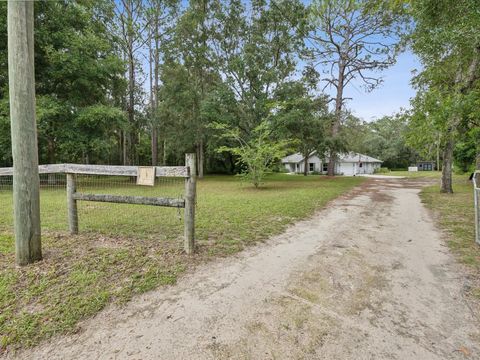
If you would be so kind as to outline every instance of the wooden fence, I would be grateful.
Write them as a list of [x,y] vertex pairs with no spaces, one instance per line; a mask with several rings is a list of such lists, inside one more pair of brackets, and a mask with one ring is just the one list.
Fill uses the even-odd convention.
[[[150,197],[117,195],[107,194],[90,194],[77,192],[76,175],[97,175],[138,177],[139,167],[131,166],[91,165],[69,164],[39,165],[39,174],[47,174],[62,173],[66,174],[67,184],[67,201],[69,230],[71,234],[77,234],[79,226],[77,206],[77,201],[89,201],[158,206],[180,208],[184,208],[184,248],[186,253],[190,254],[194,252],[195,244],[195,213],[196,191],[196,163],[195,154],[186,154],[185,159],[185,166],[159,167],[154,167],[154,171],[155,177],[175,177],[185,178],[185,192],[183,198]],[[13,175],[13,168],[0,168],[0,176],[9,176]]]
[[480,245],[480,170],[477,170],[474,175],[473,177],[474,191],[474,196],[475,216],[475,239],[476,243]]

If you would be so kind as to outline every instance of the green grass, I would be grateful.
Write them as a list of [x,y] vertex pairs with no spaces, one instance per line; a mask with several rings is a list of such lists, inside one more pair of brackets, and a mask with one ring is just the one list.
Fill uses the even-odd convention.
[[[465,264],[473,273],[474,278],[479,279],[480,269],[480,247],[475,242],[473,186],[466,175],[458,176],[454,176],[454,194],[440,194],[438,185],[426,187],[422,190],[421,195],[422,200],[428,208],[432,209],[437,219],[438,224],[448,235],[447,243],[461,263]],[[480,287],[476,286],[471,292],[475,296],[480,298]]]
[[[70,237],[66,232],[66,199],[64,190],[46,189],[41,191],[41,207],[44,261],[20,268],[14,266],[14,242],[12,234],[12,207],[11,191],[0,191],[0,310],[0,344],[3,350],[29,346],[56,334],[74,331],[79,320],[93,315],[110,303],[124,303],[134,295],[168,284],[174,284],[179,274],[195,264],[220,256],[226,256],[284,230],[288,224],[310,215],[316,209],[365,180],[361,178],[311,176],[307,177],[280,174],[270,176],[262,188],[256,189],[238,178],[229,176],[210,176],[198,182],[197,217],[197,254],[193,257],[185,255],[182,250],[183,222],[176,209],[114,204],[79,203],[80,235]],[[182,191],[182,183],[173,181],[150,188],[132,186],[109,188],[105,185],[81,190],[90,192],[153,195],[178,196]]]
[[379,174],[381,175],[385,175],[402,176],[412,178],[440,178],[441,174],[441,172],[437,171],[419,171],[415,172],[403,171],[389,171],[391,172]]

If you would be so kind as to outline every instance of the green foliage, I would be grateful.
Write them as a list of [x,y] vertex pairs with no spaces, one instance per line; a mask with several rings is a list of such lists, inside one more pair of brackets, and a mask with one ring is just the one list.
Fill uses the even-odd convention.
[[[478,1],[472,0],[446,1],[420,0],[410,3],[410,10],[415,22],[415,28],[410,38],[413,49],[423,62],[424,70],[415,78],[414,82],[418,90],[416,98],[412,101],[413,111],[411,115],[409,141],[423,153],[427,150],[422,144],[435,143],[441,148],[445,159],[449,159],[457,141],[461,140],[469,130],[478,126],[477,113],[478,105],[480,62],[480,14],[478,10]],[[465,156],[458,156],[465,151],[457,148],[457,163],[467,160]],[[451,178],[450,165],[446,164],[443,169],[446,178]],[[462,167],[468,167],[464,163]]]
[[[124,86],[123,74],[124,70],[123,62],[116,52],[115,39],[111,38],[107,28],[109,17],[108,6],[103,2],[87,2],[75,3],[66,0],[51,2],[45,1],[35,2],[35,64],[37,107],[37,118],[40,154],[40,161],[54,163],[60,161],[70,162],[81,161],[107,161],[101,154],[108,148],[111,154],[117,140],[105,133],[106,128],[109,134],[119,130],[123,124],[121,111],[115,104],[112,95],[120,88]],[[11,163],[10,152],[5,150],[9,147],[9,132],[8,89],[5,81],[3,85],[5,91],[0,92],[0,145],[1,155],[4,165]],[[0,59],[6,57],[6,47],[0,47]],[[1,16],[0,27],[5,26],[6,17]],[[0,3],[1,12],[5,11],[6,3]],[[91,116],[90,125],[86,125],[86,116]],[[2,71],[8,70],[2,67]]]
[[238,161],[245,166],[244,176],[257,188],[261,185],[265,176],[279,160],[287,154],[291,142],[287,140],[277,140],[272,137],[272,130],[270,124],[265,120],[253,130],[249,138],[244,138],[238,128],[231,128],[224,124],[217,123],[212,126],[221,132],[220,136],[224,138],[233,140],[238,146],[223,146],[218,149],[219,152],[229,152],[238,157]]
[[8,166],[12,164],[12,154],[10,130],[9,111],[8,99],[0,99],[0,166]]
[[406,142],[407,120],[403,114],[399,114],[391,116],[386,116],[368,124],[369,135],[363,140],[368,152],[367,153],[384,161],[383,165],[392,168],[406,168],[415,162],[417,154],[410,148]]
[[[294,74],[298,50],[303,46],[302,35],[295,30],[303,15],[303,6],[297,0],[272,4],[255,0],[250,6],[236,0],[227,3],[218,1],[206,2],[192,1],[180,18],[175,29],[175,38],[162,69],[162,85],[159,91],[159,111],[164,130],[169,140],[169,156],[172,161],[181,161],[184,151],[200,150],[200,145],[204,144],[209,164],[230,163],[229,171],[239,171],[236,152],[218,152],[219,147],[237,148],[236,140],[228,136],[213,137],[211,123],[224,124],[228,129],[238,131],[238,135],[252,146],[259,139],[258,128],[270,114],[276,90]],[[286,12],[290,13],[289,20],[282,15]],[[256,148],[260,152],[261,145],[257,144]]]
[[[327,135],[329,126],[332,120],[333,115],[329,112],[327,100],[326,96],[313,97],[309,94],[304,82],[298,81],[284,83],[276,92],[275,114],[274,119],[275,123],[278,127],[277,131],[283,136],[294,140],[296,151],[300,153],[307,158],[313,151],[317,151],[318,155],[325,154],[329,140]],[[305,174],[308,172],[305,166]]]
[[343,124],[342,136],[349,149],[353,151],[365,154],[383,160],[383,166],[390,168],[406,168],[412,164],[417,160],[418,155],[407,142],[407,135],[409,131],[408,121],[404,114],[397,114],[392,116],[386,116],[371,122],[363,122],[351,115],[346,118]]
[[[219,73],[213,66],[215,59],[211,46],[214,28],[211,23],[214,12],[215,2],[201,1],[191,1],[185,11],[179,18],[174,30],[173,40],[166,52],[168,56],[161,68],[162,85],[159,90],[158,98],[159,102],[160,123],[168,138],[171,151],[169,155],[175,161],[183,161],[183,153],[195,150],[202,151],[208,135],[208,118],[203,110],[204,104],[209,95],[221,81]],[[178,132],[182,134],[181,138],[177,136]]]
[[298,0],[277,2],[253,1],[249,10],[242,1],[234,0],[227,4],[223,3],[218,7],[216,15],[217,21],[214,41],[215,47],[216,64],[225,78],[226,83],[236,100],[236,107],[233,111],[237,116],[235,125],[247,134],[258,126],[269,115],[272,101],[276,90],[294,74],[299,50],[303,48],[303,34],[297,30],[301,24],[304,14],[304,7]]
[[[105,159],[105,154],[111,154],[115,152],[117,130],[123,130],[128,128],[126,117],[124,112],[118,108],[105,105],[99,104],[85,107],[81,110],[75,120],[75,127],[79,130],[74,138],[69,138],[71,146],[68,150],[70,157],[79,158],[79,151],[88,156],[88,162],[93,162],[98,163]],[[109,161],[116,161],[113,158]]]
[[475,168],[475,163],[477,155],[480,154],[480,127],[473,127],[460,138],[456,145],[454,152],[454,157],[456,164],[461,172],[472,172]]
[[375,169],[374,172],[376,174],[385,174],[390,173],[390,169],[387,167],[380,167],[382,168]]
[[456,1],[444,0],[419,0],[417,1],[411,1],[410,10],[415,22],[415,27],[412,37],[412,43],[415,53],[420,56],[428,69],[433,69],[450,59],[455,59],[458,65],[462,64],[464,65],[468,64],[471,57],[474,53],[474,49],[480,42],[480,35],[478,31],[480,20],[480,14],[478,11],[478,2],[475,0],[460,0]]

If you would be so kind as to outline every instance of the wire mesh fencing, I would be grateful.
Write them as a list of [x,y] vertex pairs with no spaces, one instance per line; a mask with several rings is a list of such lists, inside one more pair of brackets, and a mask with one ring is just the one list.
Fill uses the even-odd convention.
[[[154,237],[160,239],[181,237],[183,233],[183,209],[177,208],[176,209],[145,205],[125,204],[79,201],[77,205],[78,209],[79,227],[79,232],[99,233],[111,236],[142,237]],[[136,185],[136,177],[126,177],[83,175],[76,175],[77,192],[87,194],[103,194],[131,196],[183,198],[184,194],[185,180],[181,178],[173,178],[161,177],[155,178],[155,186],[146,186]]]
[[[67,213],[65,201],[66,191],[65,186],[66,182],[66,178],[65,174],[57,173],[51,173],[49,174],[40,174],[40,190],[41,212],[41,220],[45,229],[52,230],[65,230],[67,226]],[[9,175],[0,176],[0,231],[7,232],[13,232],[13,176]]]
[[[115,237],[171,239],[182,238],[183,232],[184,210],[179,208],[168,208],[156,206],[78,201],[79,230],[81,234],[100,235]],[[183,198],[185,189],[185,179],[173,177],[156,177],[154,186],[148,186],[136,185],[136,176],[115,176],[76,174],[77,192],[88,194],[103,194],[154,197]],[[68,218],[66,186],[66,174],[62,173],[40,174],[40,188],[41,224],[43,232],[68,232]],[[0,176],[0,232],[13,232],[13,176],[9,175]]]

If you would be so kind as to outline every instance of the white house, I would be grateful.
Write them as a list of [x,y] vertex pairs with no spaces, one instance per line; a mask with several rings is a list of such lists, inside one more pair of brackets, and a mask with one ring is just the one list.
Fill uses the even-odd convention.
[[[354,176],[360,174],[373,174],[375,169],[381,168],[382,161],[366,155],[352,152],[346,154],[339,154],[338,159],[335,164],[335,174],[339,175]],[[304,173],[304,158],[299,152],[288,156],[282,159],[282,162],[289,173]],[[321,159],[315,151],[308,157],[308,172],[316,172],[326,174],[328,166],[328,159]]]

